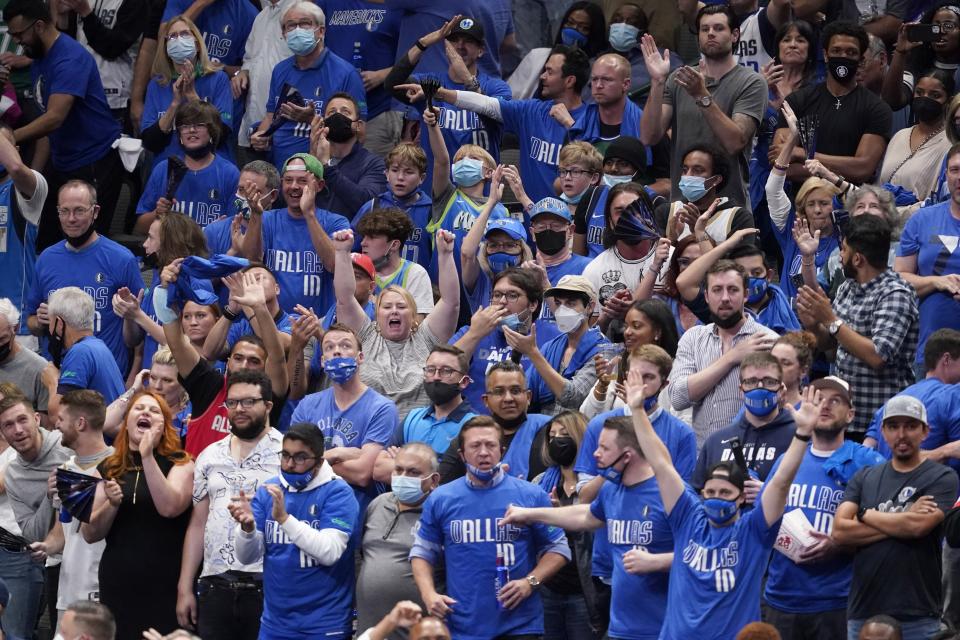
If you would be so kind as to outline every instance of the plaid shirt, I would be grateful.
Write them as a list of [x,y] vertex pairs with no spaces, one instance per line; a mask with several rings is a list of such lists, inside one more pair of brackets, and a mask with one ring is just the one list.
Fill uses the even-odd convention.
[[912,366],[918,342],[918,298],[914,289],[892,270],[888,269],[872,280],[862,285],[849,278],[839,288],[833,305],[836,315],[861,336],[869,338],[885,363],[882,369],[876,370],[846,350],[842,345],[838,345],[836,361],[838,375],[849,383],[856,410],[855,418],[848,430],[852,432],[865,432],[875,412],[890,398],[914,382]]

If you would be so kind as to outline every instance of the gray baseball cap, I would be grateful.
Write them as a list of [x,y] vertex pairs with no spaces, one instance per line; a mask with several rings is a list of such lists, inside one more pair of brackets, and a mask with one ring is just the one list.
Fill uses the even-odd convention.
[[927,412],[925,406],[920,400],[912,396],[906,395],[897,395],[887,401],[884,407],[883,416],[883,421],[896,417],[905,417],[912,418],[928,425]]

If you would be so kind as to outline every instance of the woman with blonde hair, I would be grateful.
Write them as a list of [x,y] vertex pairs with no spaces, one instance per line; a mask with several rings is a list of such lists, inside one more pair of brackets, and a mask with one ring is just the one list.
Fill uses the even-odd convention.
[[223,129],[216,138],[222,143],[218,152],[230,159],[228,147],[225,143],[231,138],[233,103],[230,83],[220,64],[210,60],[201,33],[193,22],[184,15],[177,15],[161,26],[158,36],[159,47],[153,62],[152,77],[147,88],[140,128],[143,146],[154,153],[154,166],[171,155],[182,156],[184,152],[174,131],[178,108],[192,99],[210,103],[219,111]]
[[99,567],[100,600],[115,613],[117,625],[117,638],[138,638],[147,627],[166,634],[178,628],[176,613],[177,587],[184,535],[189,521],[192,498],[194,462],[181,448],[180,440],[172,423],[171,410],[162,396],[156,392],[141,390],[131,397],[114,445],[114,453],[97,467],[105,482],[98,483],[90,522],[81,524],[81,533],[88,543],[107,540]]

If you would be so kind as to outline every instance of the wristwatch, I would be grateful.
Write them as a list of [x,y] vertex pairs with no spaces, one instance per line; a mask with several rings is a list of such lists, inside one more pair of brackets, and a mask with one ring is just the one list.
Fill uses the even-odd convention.
[[844,324],[844,320],[838,318],[827,326],[828,333],[832,336],[836,335],[840,328]]
[[712,96],[708,95],[695,99],[695,103],[702,108],[709,108],[712,104]]
[[541,582],[539,578],[533,574],[529,574],[531,575],[526,576],[526,580],[533,590],[539,589]]
[[861,507],[858,511],[856,515],[856,517],[858,521],[863,522],[863,518],[865,514],[868,509],[867,507]]

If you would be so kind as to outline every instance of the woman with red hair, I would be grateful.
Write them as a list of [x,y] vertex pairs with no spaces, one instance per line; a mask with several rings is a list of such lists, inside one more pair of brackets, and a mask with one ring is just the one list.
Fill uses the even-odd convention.
[[139,638],[150,626],[165,634],[177,630],[176,605],[177,585],[184,536],[190,516],[192,498],[194,462],[180,447],[180,439],[172,423],[172,414],[163,397],[154,392],[144,390],[135,394],[130,401],[114,445],[114,453],[97,467],[105,481],[98,484],[90,522],[81,525],[82,536],[89,543],[107,539],[99,569],[101,602],[110,608],[116,618],[118,639]]

